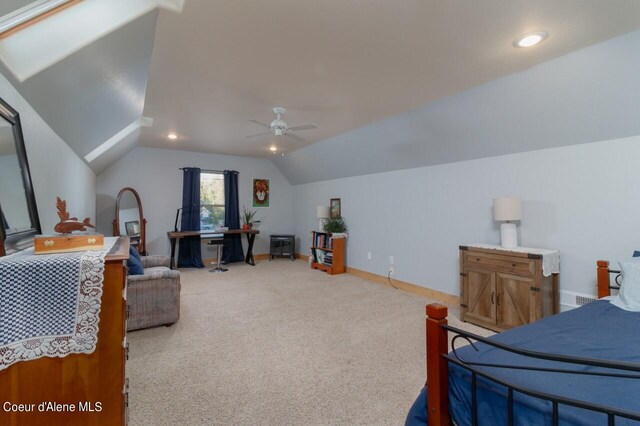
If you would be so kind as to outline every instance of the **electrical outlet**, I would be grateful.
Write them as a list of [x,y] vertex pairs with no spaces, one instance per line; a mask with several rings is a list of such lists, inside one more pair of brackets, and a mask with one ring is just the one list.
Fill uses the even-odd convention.
[[389,266],[389,275],[393,275],[395,272],[395,267],[393,266]]
[[370,252],[368,252],[367,255],[368,260],[371,260],[372,258],[372,253]]
[[394,260],[395,262],[394,256],[390,256],[389,261],[390,265],[394,265]]

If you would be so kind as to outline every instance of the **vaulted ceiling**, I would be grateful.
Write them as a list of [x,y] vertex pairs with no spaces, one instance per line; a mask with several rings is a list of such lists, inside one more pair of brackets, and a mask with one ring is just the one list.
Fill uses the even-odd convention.
[[[281,105],[288,109],[285,118],[289,124],[315,123],[319,128],[297,133],[305,140],[277,139],[277,144],[287,152],[423,105],[567,53],[640,27],[640,1],[618,0],[481,0],[388,0],[316,1],[284,0],[257,1],[243,0],[220,2],[189,0],[181,14],[160,12],[144,114],[154,118],[154,126],[142,130],[142,143],[148,146],[240,155],[269,156],[268,146],[276,140],[273,136],[251,139],[244,137],[265,130],[247,120],[254,119],[267,123],[273,119],[272,106]],[[540,29],[548,31],[550,36],[543,44],[531,49],[517,49],[511,44],[517,35]],[[180,138],[174,141],[165,138],[168,132],[176,132]]]
[[[298,176],[290,162],[337,140],[345,144],[354,129],[409,111],[427,107],[466,90],[566,54],[640,28],[640,2],[633,0],[487,0],[472,2],[465,0],[356,0],[349,1],[253,0],[216,1],[204,0],[139,0],[140,4],[155,4],[162,8],[139,8],[143,13],[29,78],[19,80],[5,64],[0,69],[56,132],[83,158],[89,156],[89,164],[98,174],[138,145],[214,153],[269,157],[268,147],[275,142],[289,157],[275,161],[294,181],[301,182],[316,178]],[[315,123],[319,128],[298,133],[302,140],[269,136],[248,139],[244,137],[265,130],[248,120],[253,119],[268,123],[273,119],[272,106],[287,107],[286,121],[293,126],[303,123]],[[516,36],[534,30],[549,31],[549,38],[534,49],[516,49],[511,43]],[[127,5],[129,0],[85,0],[79,4]],[[398,157],[394,169],[415,165],[410,154]],[[169,131],[178,134],[176,141],[167,139]]]

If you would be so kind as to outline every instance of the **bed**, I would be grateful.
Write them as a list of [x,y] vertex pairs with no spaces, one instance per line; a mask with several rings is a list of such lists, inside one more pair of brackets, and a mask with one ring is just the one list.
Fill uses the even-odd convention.
[[[558,424],[575,425],[640,425],[640,312],[625,311],[613,305],[607,300],[598,300],[582,307],[495,335],[486,339],[446,325],[447,307],[435,304],[427,306],[427,385],[414,404],[407,418],[407,425],[427,424],[432,425],[500,425],[504,424],[527,425]],[[611,294],[610,274],[620,272],[610,270],[606,261],[598,263],[598,296],[602,297]],[[448,332],[453,333],[453,350],[449,353]],[[462,341],[473,342],[461,348]]]

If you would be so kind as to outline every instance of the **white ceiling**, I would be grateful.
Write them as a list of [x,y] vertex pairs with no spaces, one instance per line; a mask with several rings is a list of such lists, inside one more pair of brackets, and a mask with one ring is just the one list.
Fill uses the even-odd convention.
[[[272,121],[272,106],[281,105],[287,108],[286,120],[290,126],[311,122],[318,125],[318,129],[297,133],[305,138],[302,142],[284,139],[285,150],[290,151],[425,104],[640,27],[640,0],[481,0],[353,0],[349,1],[255,0],[214,1],[206,0],[188,0],[182,14],[160,11],[143,114],[154,119],[153,127],[142,130],[141,143],[147,146],[239,155],[266,156],[273,136],[245,140],[246,135],[258,133],[264,129],[246,120]],[[544,29],[551,34],[543,44],[531,49],[515,49],[512,40],[521,33]],[[171,142],[164,135],[174,130],[180,137]]]

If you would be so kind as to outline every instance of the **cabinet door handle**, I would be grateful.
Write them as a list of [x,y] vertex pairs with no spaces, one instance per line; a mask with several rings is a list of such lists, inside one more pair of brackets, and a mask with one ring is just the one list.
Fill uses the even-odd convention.
[[491,295],[491,302],[492,304],[496,303],[494,301],[494,292],[492,292]]

